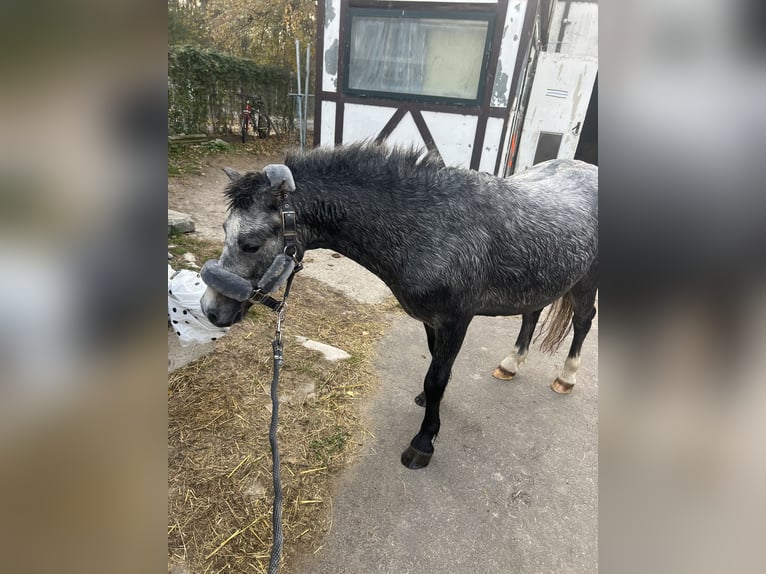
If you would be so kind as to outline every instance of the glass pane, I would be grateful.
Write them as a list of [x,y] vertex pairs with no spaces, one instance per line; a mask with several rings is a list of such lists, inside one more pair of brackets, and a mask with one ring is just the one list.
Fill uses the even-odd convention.
[[348,87],[353,90],[384,92],[446,97],[472,100],[477,98],[488,26],[487,20],[467,20],[412,18],[392,18],[376,16],[353,16],[352,21]]
[[540,132],[534,159],[532,164],[537,164],[548,160],[557,158],[563,134],[562,133]]

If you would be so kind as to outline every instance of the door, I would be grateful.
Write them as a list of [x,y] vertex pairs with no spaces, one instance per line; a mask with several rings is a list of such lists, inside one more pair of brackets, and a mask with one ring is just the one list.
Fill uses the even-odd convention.
[[593,58],[575,57],[553,52],[540,52],[519,142],[515,172],[521,171],[537,163],[556,158],[574,159],[598,69],[597,60]]

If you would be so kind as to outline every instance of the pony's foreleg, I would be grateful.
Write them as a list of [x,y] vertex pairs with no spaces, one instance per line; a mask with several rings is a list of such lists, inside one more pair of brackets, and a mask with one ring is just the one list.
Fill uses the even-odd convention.
[[[425,331],[426,331],[428,347],[431,354],[433,356],[434,345],[435,337],[435,332],[433,328],[428,324],[424,323]],[[425,392],[422,392],[416,396],[414,400],[417,405],[422,407],[426,407],[426,401]]]
[[432,361],[424,381],[424,392],[426,401],[424,418],[419,432],[412,440],[409,447],[404,451],[401,457],[402,464],[411,469],[423,468],[428,465],[434,452],[433,440],[440,430],[439,406],[450,376],[452,367],[464,339],[471,318],[435,328],[432,349]]
[[566,360],[563,368],[560,374],[551,384],[551,389],[560,394],[567,394],[571,392],[576,382],[576,374],[580,364],[580,355],[583,343],[591,327],[593,319],[596,313],[595,308],[591,308],[590,312],[584,317],[578,319],[576,315],[572,318],[574,331],[572,343]]
[[542,309],[522,314],[522,324],[514,348],[510,354],[502,360],[500,364],[493,373],[494,378],[504,380],[510,380],[515,376],[519,369],[526,359],[534,330],[539,319]]

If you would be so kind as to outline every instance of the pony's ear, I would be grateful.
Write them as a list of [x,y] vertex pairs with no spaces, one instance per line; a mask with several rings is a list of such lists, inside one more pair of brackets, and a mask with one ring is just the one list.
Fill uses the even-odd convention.
[[233,169],[229,167],[224,167],[223,170],[232,182],[234,182],[241,178],[242,176],[240,173]]
[[286,165],[280,164],[270,164],[265,167],[263,171],[269,181],[272,190],[282,193],[289,193],[295,191],[295,183],[291,171]]

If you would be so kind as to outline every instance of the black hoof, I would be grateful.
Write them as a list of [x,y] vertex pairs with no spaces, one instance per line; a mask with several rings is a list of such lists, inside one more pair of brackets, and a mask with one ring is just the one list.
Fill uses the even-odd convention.
[[422,392],[416,396],[414,400],[414,401],[417,405],[421,407],[425,407],[426,405],[426,401],[425,394],[426,393]]
[[428,465],[433,454],[433,452],[427,453],[416,449],[410,445],[401,455],[401,461],[404,466],[410,469],[419,469],[424,468]]

